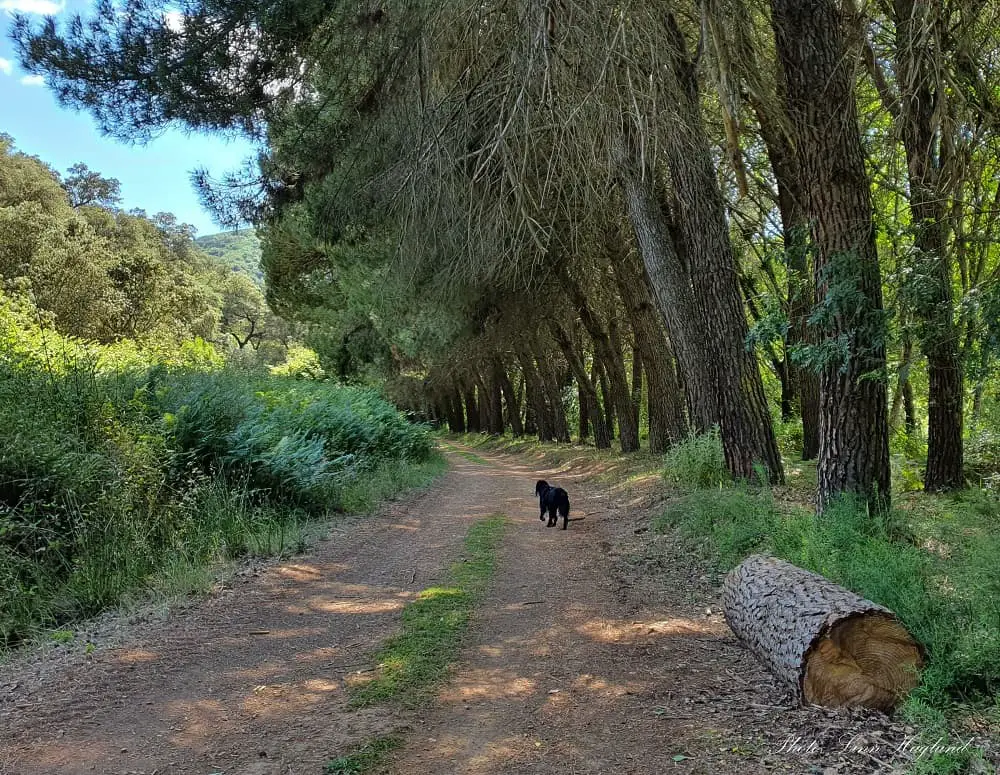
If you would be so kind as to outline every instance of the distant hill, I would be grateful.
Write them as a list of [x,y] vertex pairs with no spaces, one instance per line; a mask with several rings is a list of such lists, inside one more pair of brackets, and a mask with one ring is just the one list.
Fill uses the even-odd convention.
[[202,251],[213,258],[221,265],[229,267],[231,270],[243,272],[255,280],[258,284],[263,285],[263,275],[260,265],[261,250],[260,243],[253,229],[244,229],[197,237],[196,242]]

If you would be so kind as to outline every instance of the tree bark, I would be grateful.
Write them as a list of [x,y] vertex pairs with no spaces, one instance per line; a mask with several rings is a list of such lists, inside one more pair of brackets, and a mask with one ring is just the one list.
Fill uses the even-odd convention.
[[452,433],[465,433],[465,421],[461,396],[455,382],[451,380],[442,391],[442,401],[447,411],[449,428]]
[[468,376],[464,376],[461,380],[461,388],[466,410],[466,425],[469,432],[476,433],[480,432],[482,428],[480,420],[480,415],[479,406],[476,399],[475,384],[473,380]]
[[505,367],[499,357],[495,357],[493,365],[495,380],[499,385],[507,409],[506,416],[514,437],[520,437],[524,435],[524,430],[521,418],[520,402],[517,397]]
[[585,403],[589,422],[594,432],[595,447],[599,449],[610,448],[611,444],[610,436],[605,419],[601,412],[596,391],[596,383],[588,377],[585,365],[579,351],[575,348],[569,335],[556,321],[549,319],[549,326],[553,337],[563,353],[570,367],[572,373],[577,383],[578,390],[582,398],[581,403],[581,415]]
[[904,427],[905,433],[909,436],[915,433],[917,429],[917,421],[912,384],[908,375],[902,383],[902,397],[904,417]]
[[637,416],[641,422],[643,393],[643,376],[644,372],[641,351],[637,345],[632,348],[632,361],[631,365],[632,375],[631,379],[632,399],[632,403]]
[[558,272],[560,283],[566,291],[584,327],[594,344],[595,360],[600,359],[608,383],[603,383],[606,408],[613,406],[618,422],[618,438],[622,452],[631,452],[639,449],[638,426],[638,416],[632,401],[621,346],[611,324],[606,328],[600,321],[579,284],[571,276],[563,266]]
[[525,425],[533,424],[536,429],[538,439],[544,443],[555,439],[554,425],[551,414],[547,407],[541,378],[537,371],[532,357],[522,343],[518,342],[515,347],[516,353],[524,375],[526,402],[528,409],[528,416],[531,422]]
[[819,448],[819,374],[814,368],[804,367],[796,363],[795,349],[811,342],[808,320],[815,303],[814,289],[811,285],[808,256],[808,223],[803,206],[805,195],[800,176],[800,166],[782,117],[756,99],[752,100],[767,153],[777,183],[779,212],[781,218],[787,272],[789,328],[785,338],[786,361],[793,392],[797,397],[803,432],[802,460],[810,460],[817,457]]
[[754,479],[761,464],[772,482],[784,481],[780,457],[755,355],[745,347],[748,330],[726,218],[723,197],[717,183],[711,149],[700,111],[696,66],[674,17],[667,15],[665,48],[672,54],[672,71],[664,75],[674,87],[673,106],[677,119],[664,136],[663,147],[677,204],[676,222],[690,266],[683,264],[655,190],[653,172],[639,162],[644,157],[627,133],[619,150],[627,208],[661,313],[665,319],[695,405],[696,426],[719,425],[728,469],[738,478]]
[[959,333],[954,317],[954,301],[952,287],[952,256],[947,244],[947,216],[948,198],[941,184],[941,160],[938,154],[941,104],[946,97],[937,87],[939,69],[945,65],[933,58],[940,55],[941,46],[934,4],[909,0],[893,0],[896,31],[896,55],[900,95],[898,117],[908,168],[909,198],[917,265],[923,287],[917,297],[916,311],[921,319],[921,345],[928,362],[928,450],[924,481],[926,491],[956,490],[964,485],[963,460],[963,415],[964,377],[959,351]]
[[588,394],[585,388],[577,377],[579,414],[578,421],[579,438],[581,442],[589,438],[590,429],[589,424],[590,402]]
[[655,307],[649,280],[641,263],[626,251],[619,251],[611,256],[611,264],[617,287],[647,379],[647,398],[650,450],[655,453],[662,453],[673,444],[686,438],[688,431],[683,390],[678,382],[672,350]]
[[551,356],[547,355],[537,340],[531,340],[531,345],[536,365],[546,397],[546,402],[549,408],[555,440],[562,443],[569,443],[570,439],[565,411],[562,401],[562,391],[558,376]]
[[838,11],[832,0],[772,0],[772,22],[784,79],[784,92],[799,161],[814,249],[814,271],[817,299],[824,299],[829,310],[823,325],[823,360],[820,378],[820,443],[818,469],[820,511],[841,493],[860,493],[874,509],[888,508],[890,500],[890,482],[885,372],[885,325],[869,185],[858,127],[853,70],[842,40]]
[[922,647],[913,639],[891,611],[857,595],[819,575],[771,557],[753,554],[727,576],[723,589],[723,611],[733,632],[802,702],[832,706],[861,706],[890,710],[916,685],[923,660]]
[[615,423],[615,418],[614,403],[611,398],[609,385],[605,368],[599,356],[595,353],[593,361],[592,374],[595,384],[599,386],[601,399],[601,407],[609,436],[614,439]]

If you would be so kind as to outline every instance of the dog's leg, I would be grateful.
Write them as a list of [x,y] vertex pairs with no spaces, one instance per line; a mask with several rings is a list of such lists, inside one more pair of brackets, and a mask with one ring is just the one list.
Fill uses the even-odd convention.
[[549,519],[547,527],[551,527],[556,525],[558,521],[557,511],[555,504],[549,508]]
[[541,505],[541,509],[540,520],[545,520],[546,518],[546,507],[543,505]]
[[566,530],[568,526],[569,517],[567,512],[563,517],[563,530]]

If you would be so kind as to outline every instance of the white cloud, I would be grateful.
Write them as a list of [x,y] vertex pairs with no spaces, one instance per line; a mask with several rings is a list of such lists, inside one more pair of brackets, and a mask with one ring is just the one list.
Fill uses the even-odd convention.
[[11,75],[13,71],[13,65],[11,61],[4,58],[0,57],[0,73],[7,75]]
[[20,79],[20,84],[27,86],[45,86],[45,81],[43,75],[27,75]]
[[0,0],[0,9],[12,12],[18,12],[49,16],[61,13],[65,8],[65,1],[56,3],[52,0]]

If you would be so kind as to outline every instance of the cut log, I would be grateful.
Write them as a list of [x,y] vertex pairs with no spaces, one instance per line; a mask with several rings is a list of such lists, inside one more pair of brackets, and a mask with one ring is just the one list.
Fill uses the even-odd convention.
[[863,598],[821,576],[775,558],[754,554],[728,574],[723,586],[724,617],[737,637],[784,683],[794,691],[796,701],[827,706],[863,706],[889,711],[916,685],[924,657],[923,648],[888,609]]

